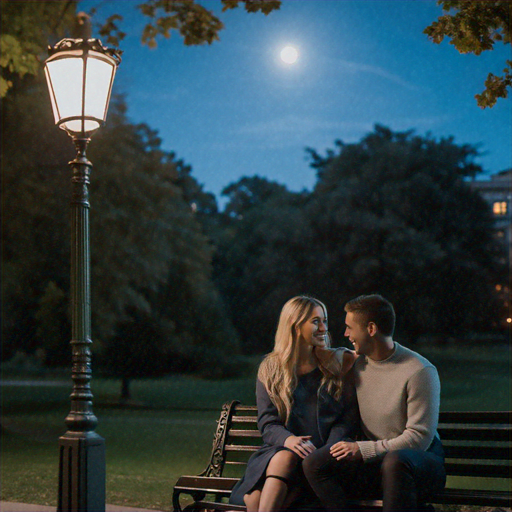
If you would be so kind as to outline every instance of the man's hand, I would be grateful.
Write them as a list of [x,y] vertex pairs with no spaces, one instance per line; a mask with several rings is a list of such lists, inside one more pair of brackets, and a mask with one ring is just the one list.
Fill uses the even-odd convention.
[[317,449],[314,445],[310,440],[311,436],[294,436],[292,435],[287,438],[284,443],[284,446],[292,451],[298,455],[303,459],[308,455]]
[[351,442],[341,441],[331,446],[330,451],[331,455],[337,460],[347,459],[350,460],[361,460],[362,456],[358,444],[355,442]]

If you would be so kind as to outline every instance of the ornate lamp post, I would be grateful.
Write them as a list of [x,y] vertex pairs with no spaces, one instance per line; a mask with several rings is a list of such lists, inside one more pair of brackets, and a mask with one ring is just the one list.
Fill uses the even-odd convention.
[[58,512],[105,512],[105,440],[94,432],[98,422],[92,410],[91,375],[91,343],[89,216],[88,185],[92,165],[86,157],[86,149],[92,135],[105,121],[116,69],[120,62],[119,52],[103,47],[99,39],[64,39],[51,48],[44,67],[49,89],[56,124],[71,136],[76,147],[77,155],[70,163],[72,171],[71,230],[71,255],[72,373],[73,389],[71,395],[71,410],[65,420],[68,430],[59,440],[60,450]]

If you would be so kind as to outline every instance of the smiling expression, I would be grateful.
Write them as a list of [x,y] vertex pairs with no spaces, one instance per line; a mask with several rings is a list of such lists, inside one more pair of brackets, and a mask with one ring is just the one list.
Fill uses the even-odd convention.
[[353,345],[358,355],[365,354],[363,355],[368,355],[372,352],[374,345],[372,336],[369,334],[368,327],[361,324],[352,312],[347,312],[345,321],[346,327],[344,335],[349,338],[350,341]]
[[328,323],[326,314],[321,306],[316,306],[313,310],[309,318],[303,323],[299,329],[300,339],[302,339],[306,344],[314,346],[325,346],[328,327]]

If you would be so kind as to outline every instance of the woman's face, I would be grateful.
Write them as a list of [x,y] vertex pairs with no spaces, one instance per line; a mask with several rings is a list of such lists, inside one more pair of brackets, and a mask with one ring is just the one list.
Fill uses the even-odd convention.
[[316,306],[313,310],[310,316],[302,325],[299,330],[299,339],[308,345],[315,346],[326,346],[326,337],[328,328],[328,324],[326,314],[321,306]]

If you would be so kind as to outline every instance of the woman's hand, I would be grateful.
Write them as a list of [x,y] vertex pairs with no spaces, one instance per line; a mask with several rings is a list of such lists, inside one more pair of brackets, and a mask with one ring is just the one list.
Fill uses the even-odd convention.
[[292,451],[298,455],[303,459],[308,455],[317,449],[310,440],[312,436],[292,436],[294,435],[288,437],[285,441],[284,446]]

